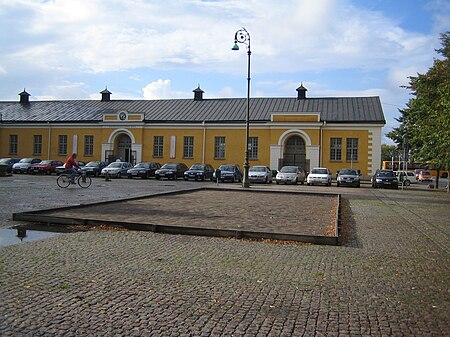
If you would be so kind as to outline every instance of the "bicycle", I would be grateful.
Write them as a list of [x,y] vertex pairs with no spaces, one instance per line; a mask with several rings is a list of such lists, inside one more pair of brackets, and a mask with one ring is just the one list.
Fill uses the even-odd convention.
[[[85,174],[87,173],[80,170],[77,170],[77,173],[75,179],[74,177],[75,183],[76,183],[82,188],[87,188],[91,185],[92,181],[90,177]],[[70,180],[70,175],[67,173],[63,173],[57,177],[57,185],[61,188],[66,188],[71,184]]]

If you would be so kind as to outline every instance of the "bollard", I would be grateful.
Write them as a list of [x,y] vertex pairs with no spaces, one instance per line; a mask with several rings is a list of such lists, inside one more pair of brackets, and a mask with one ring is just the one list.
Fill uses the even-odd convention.
[[105,181],[110,181],[110,179],[109,172],[106,172],[105,175]]

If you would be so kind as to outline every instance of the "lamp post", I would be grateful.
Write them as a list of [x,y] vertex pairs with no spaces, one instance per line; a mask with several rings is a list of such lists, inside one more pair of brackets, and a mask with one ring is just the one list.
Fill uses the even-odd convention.
[[249,129],[250,107],[250,80],[251,82],[250,73],[250,58],[251,54],[250,41],[250,35],[246,29],[242,27],[235,33],[235,37],[234,44],[231,50],[239,50],[238,43],[244,43],[247,47],[248,62],[247,71],[247,101],[246,124],[246,139],[245,158],[244,167],[243,188],[250,188],[249,177]]

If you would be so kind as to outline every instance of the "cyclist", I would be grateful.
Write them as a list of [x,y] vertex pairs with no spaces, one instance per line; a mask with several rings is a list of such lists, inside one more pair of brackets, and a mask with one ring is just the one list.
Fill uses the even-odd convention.
[[67,158],[65,165],[66,170],[69,175],[70,181],[71,184],[75,184],[75,177],[77,172],[74,167],[78,168],[79,169],[80,167],[76,161],[77,153],[73,153],[72,155]]

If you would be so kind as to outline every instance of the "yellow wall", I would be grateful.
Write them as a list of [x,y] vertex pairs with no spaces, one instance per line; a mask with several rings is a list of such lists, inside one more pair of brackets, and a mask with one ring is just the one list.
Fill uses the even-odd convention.
[[[107,144],[112,133],[119,129],[125,129],[132,133],[137,144],[142,144],[142,161],[157,161],[162,164],[171,161],[184,162],[189,166],[195,163],[201,163],[203,159],[203,139],[205,133],[205,162],[217,167],[225,163],[235,163],[243,166],[245,154],[245,127],[239,128],[233,126],[213,127],[207,125],[205,131],[202,126],[191,127],[187,126],[176,128],[157,128],[151,125],[129,127],[119,124],[113,127],[101,127],[101,125],[64,127],[60,125],[51,127],[50,155],[48,152],[48,144],[49,129],[47,124],[32,127],[21,125],[4,127],[5,125],[0,126],[0,157],[9,157],[9,135],[14,134],[18,135],[18,153],[12,157],[37,157],[43,159],[51,159],[64,160],[72,152],[73,136],[78,134],[78,159],[84,161],[101,160],[103,155],[102,150],[102,144]],[[350,130],[349,129],[323,130],[322,162],[322,166],[328,167],[333,173],[345,167],[350,167],[351,163],[346,161],[346,138],[358,138],[358,161],[353,163],[353,168],[360,169],[363,174],[367,174],[369,158],[368,152],[369,142],[369,134],[367,130]],[[291,128],[275,129],[263,125],[250,128],[250,137],[258,137],[258,160],[250,160],[250,165],[270,165],[270,145],[278,143],[282,135]],[[342,138],[342,161],[330,161],[330,141],[333,137]],[[226,137],[225,159],[214,159],[214,152],[215,136],[222,136]],[[164,136],[164,154],[162,158],[153,158],[153,136]],[[296,126],[308,135],[311,140],[311,145],[320,146],[321,134],[320,128],[303,128]],[[183,158],[184,136],[194,136],[194,158]],[[84,135],[94,135],[94,151],[93,156],[84,156]],[[33,135],[42,135],[42,155],[36,156],[33,152]],[[58,155],[58,135],[67,135],[67,155]],[[170,158],[170,136],[176,136],[176,158]]]
[[[355,169],[359,169],[362,174],[367,174],[368,168],[368,130],[324,130],[323,135],[323,139],[322,166],[329,168],[334,173],[343,168],[348,168],[351,166]],[[358,160],[352,162],[346,160],[346,138],[358,138]],[[330,138],[342,138],[342,160],[338,161],[330,161]]]

